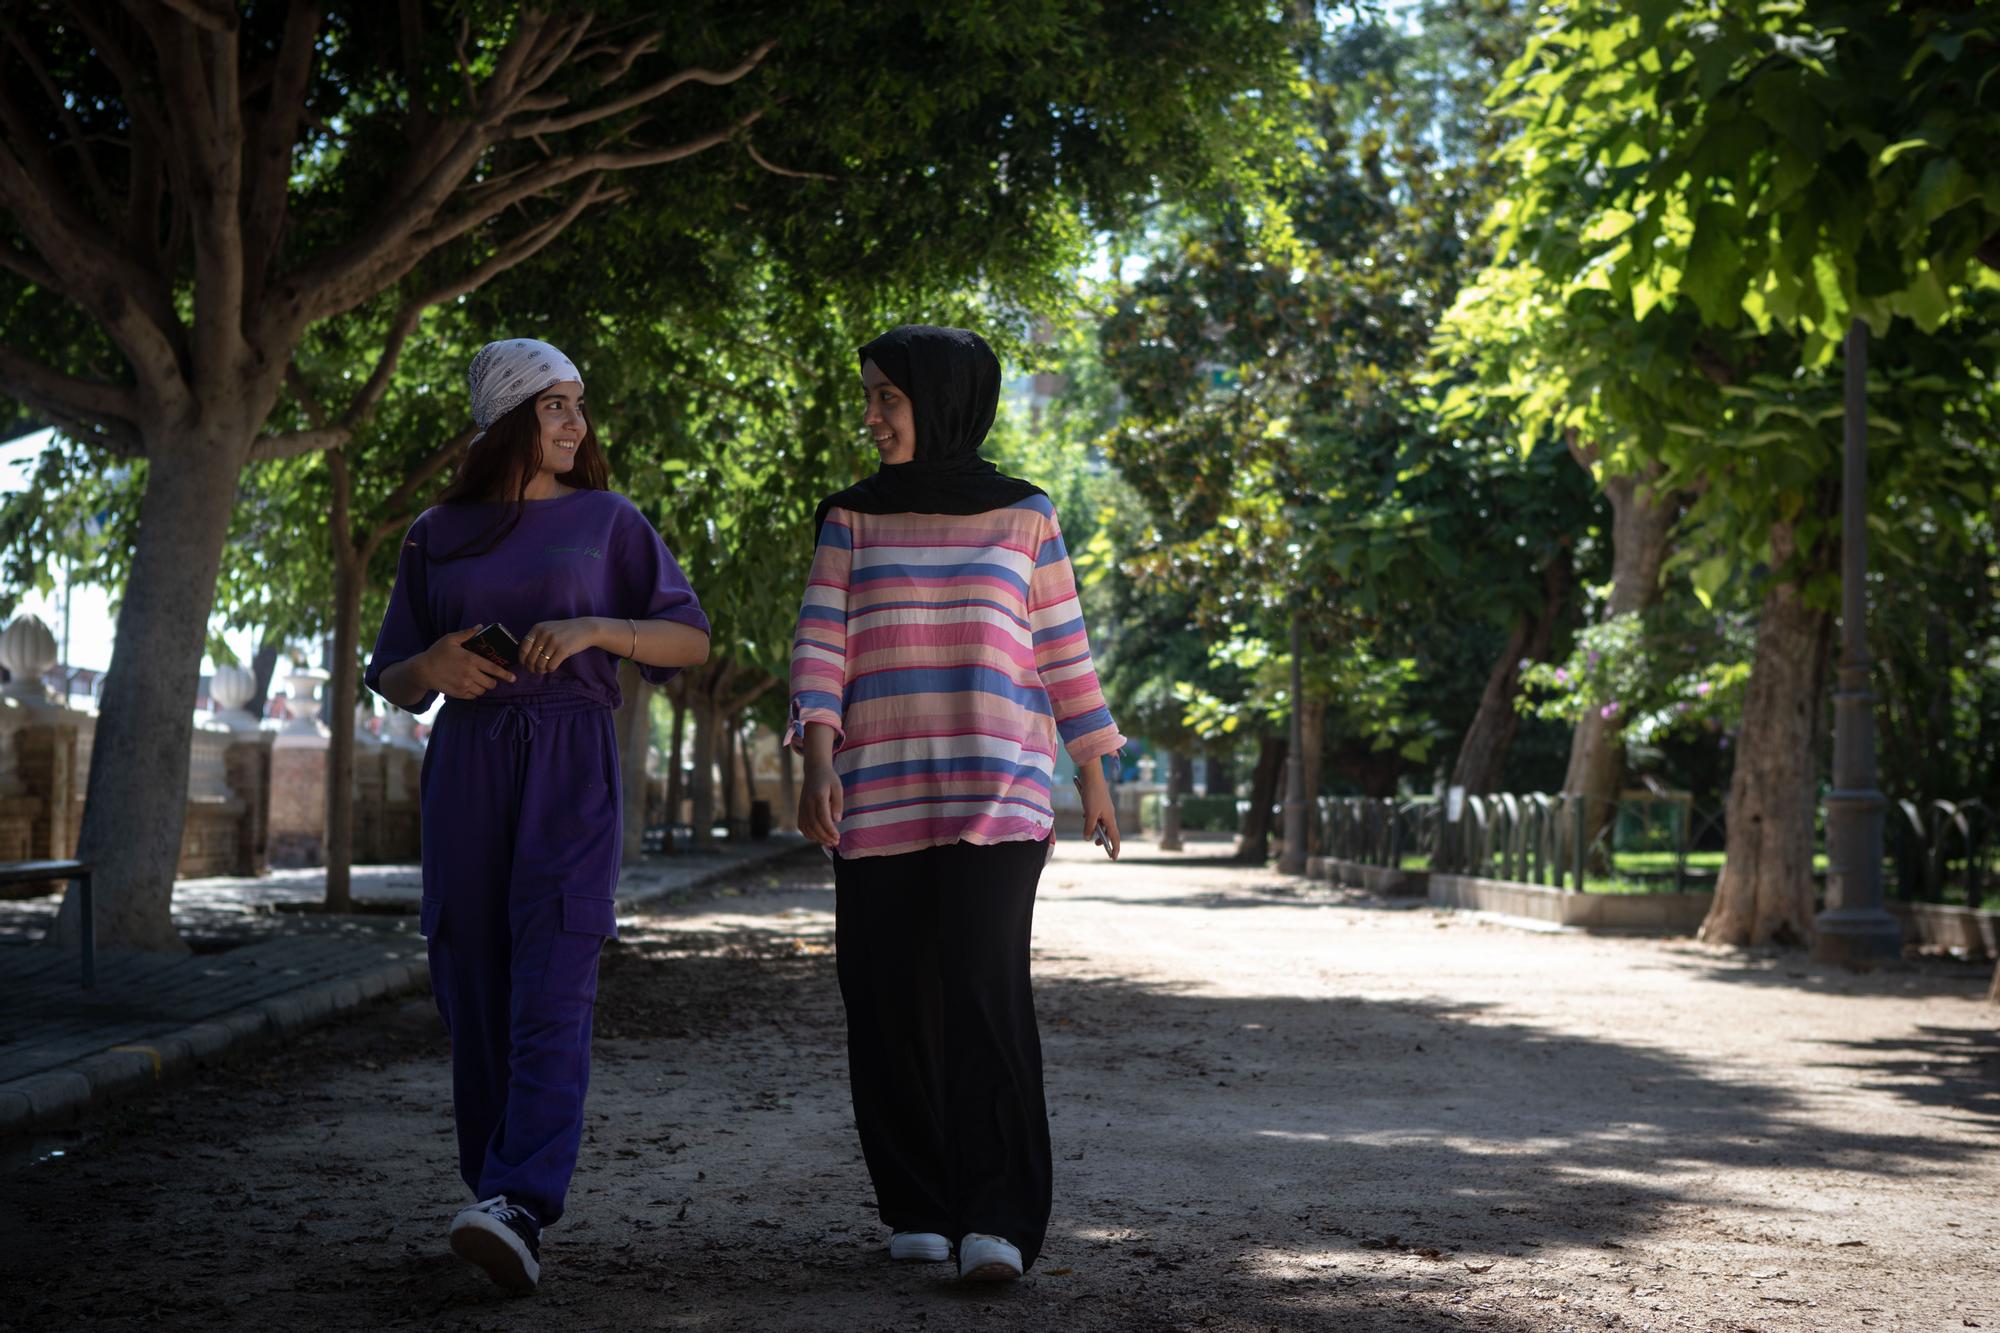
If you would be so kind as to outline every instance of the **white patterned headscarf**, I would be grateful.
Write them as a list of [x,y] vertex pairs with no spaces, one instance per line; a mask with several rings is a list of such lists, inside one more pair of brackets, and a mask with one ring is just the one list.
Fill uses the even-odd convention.
[[562,352],[546,342],[530,339],[511,339],[487,343],[474,357],[467,371],[473,418],[479,432],[472,439],[476,443],[499,417],[557,383],[568,381],[582,382],[579,370]]

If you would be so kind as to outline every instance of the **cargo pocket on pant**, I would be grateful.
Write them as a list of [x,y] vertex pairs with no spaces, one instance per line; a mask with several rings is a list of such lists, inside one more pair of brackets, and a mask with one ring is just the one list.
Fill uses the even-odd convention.
[[598,960],[605,940],[616,938],[615,903],[613,899],[565,893],[562,897],[561,928],[554,943],[542,989],[547,993],[594,1001],[597,985]]

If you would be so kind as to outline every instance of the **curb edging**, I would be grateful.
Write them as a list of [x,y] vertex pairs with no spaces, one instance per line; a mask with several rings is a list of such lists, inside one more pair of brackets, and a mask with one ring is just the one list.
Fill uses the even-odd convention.
[[[426,957],[384,963],[357,974],[332,978],[179,1028],[143,1044],[111,1047],[55,1069],[0,1084],[0,1139],[74,1120],[86,1112],[136,1094],[270,1040],[287,1037],[377,1000],[429,989],[429,971]],[[800,842],[714,866],[685,883],[636,896],[620,906],[632,911],[779,859],[810,844]]]
[[287,1036],[379,998],[398,996],[429,987],[428,961],[417,959],[388,962],[356,976],[332,979],[177,1029],[145,1044],[109,1048],[57,1070],[47,1071],[0,1085],[0,1138],[70,1120],[86,1111],[116,1101],[273,1038]]

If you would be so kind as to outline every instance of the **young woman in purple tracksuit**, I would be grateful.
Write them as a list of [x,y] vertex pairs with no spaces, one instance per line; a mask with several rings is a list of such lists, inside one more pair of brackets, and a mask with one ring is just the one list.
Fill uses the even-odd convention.
[[[539,1279],[539,1232],[559,1219],[580,1143],[598,958],[604,940],[615,936],[614,896],[621,850],[620,777],[612,715],[619,702],[617,659],[631,657],[654,684],[707,657],[709,622],[669,550],[631,501],[607,489],[608,465],[585,410],[580,372],[544,342],[515,338],[483,347],[468,371],[475,423],[481,428],[444,497],[411,526],[365,682],[394,705],[422,713],[444,694],[422,770],[423,929],[437,1004],[449,1034],[460,1173],[477,1200],[451,1222],[450,1246],[509,1290],[532,1291]],[[464,646],[478,631],[498,623],[520,639],[516,663],[504,668]]]

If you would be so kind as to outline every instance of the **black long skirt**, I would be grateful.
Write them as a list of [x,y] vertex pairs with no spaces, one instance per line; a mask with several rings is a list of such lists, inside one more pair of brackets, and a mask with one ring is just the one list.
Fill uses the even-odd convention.
[[1051,1208],[1051,1150],[1043,1087],[1040,1045],[1030,986],[1029,959],[1035,893],[1048,850],[1046,842],[1011,842],[987,846],[958,843],[892,856],[836,860],[838,977],[847,1015],[851,1083],[857,1126],[883,1223],[894,1231],[936,1232],[954,1242],[973,1232],[1000,1236],[1016,1245],[1029,1266],[1041,1249]]

